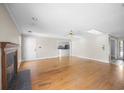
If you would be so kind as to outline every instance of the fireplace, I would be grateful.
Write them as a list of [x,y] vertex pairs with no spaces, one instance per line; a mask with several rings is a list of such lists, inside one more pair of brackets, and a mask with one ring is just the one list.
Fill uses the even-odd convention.
[[0,45],[1,49],[1,53],[2,57],[1,55],[2,69],[2,89],[9,89],[11,86],[17,74],[17,64],[18,66],[17,57],[17,53],[18,45],[13,43],[7,42],[1,42]]
[[8,53],[7,58],[7,84],[9,89],[11,86],[11,85],[13,82],[12,83],[13,80],[14,78],[15,80],[16,74],[16,73],[15,60],[16,62],[15,58],[16,54],[15,52],[10,52],[12,53]]

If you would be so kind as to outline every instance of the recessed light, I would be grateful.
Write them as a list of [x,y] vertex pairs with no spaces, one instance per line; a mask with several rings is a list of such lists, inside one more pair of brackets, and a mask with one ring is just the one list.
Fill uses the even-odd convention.
[[94,29],[90,30],[89,29],[88,33],[98,35],[102,34],[103,33]]
[[31,33],[33,32],[29,30],[28,32]]

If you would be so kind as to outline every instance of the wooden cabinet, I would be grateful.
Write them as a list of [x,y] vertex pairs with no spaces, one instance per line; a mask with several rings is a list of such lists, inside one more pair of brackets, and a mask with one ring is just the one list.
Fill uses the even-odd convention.
[[12,82],[11,82],[17,74],[18,58],[17,60],[18,56],[17,54],[18,46],[18,45],[13,43],[7,42],[0,42],[1,54],[1,64],[2,68],[1,66],[2,76],[2,89],[9,89],[10,86]]

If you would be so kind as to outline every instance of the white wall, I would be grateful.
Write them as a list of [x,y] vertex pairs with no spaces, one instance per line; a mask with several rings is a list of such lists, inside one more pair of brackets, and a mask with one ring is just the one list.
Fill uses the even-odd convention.
[[[19,37],[20,35],[17,30],[15,25],[11,19],[11,18],[8,13],[6,9],[3,4],[0,4],[0,42],[11,42],[19,44]],[[1,88],[1,71],[0,73],[0,90]],[[0,72],[1,70],[1,61],[0,63]]]
[[[78,39],[73,39],[72,42],[72,48],[71,53],[72,51],[72,56],[84,57],[97,60],[105,62],[107,62],[108,64],[109,60],[109,36],[107,34],[103,34],[101,35],[96,35],[82,36],[82,38]],[[58,51],[57,47],[59,42],[62,41],[68,41],[70,40],[63,39],[53,38],[43,37],[39,37],[23,35],[22,46],[22,56],[23,60],[32,60],[40,58],[39,59],[45,58],[54,57],[58,56]],[[104,46],[104,50],[103,48]],[[39,48],[40,47],[42,48]]]
[[0,41],[4,42],[8,42],[19,43],[19,33],[18,33],[15,25],[11,19],[11,18],[8,13],[3,4],[0,4]]
[[57,47],[58,49],[58,44],[60,41],[64,41],[65,42],[70,40],[57,38],[43,37],[41,37],[37,36],[39,37],[33,36],[23,35],[22,38],[22,59],[25,60],[30,60],[41,59],[45,58],[58,57],[58,51]]
[[[87,37],[85,36],[80,39],[76,40],[72,40],[72,54],[73,56],[84,57],[92,59],[99,60],[105,62],[107,62],[108,64],[109,60],[109,36],[105,34],[101,35],[88,36]],[[104,46],[104,50],[103,48]]]

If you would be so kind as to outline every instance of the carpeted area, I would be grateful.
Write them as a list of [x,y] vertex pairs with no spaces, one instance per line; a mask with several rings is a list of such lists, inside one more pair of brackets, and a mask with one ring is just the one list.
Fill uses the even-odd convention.
[[25,71],[21,71],[17,74],[19,75],[12,81],[16,83],[13,83],[9,89],[12,90],[31,90],[32,88],[31,84],[32,86],[31,81],[31,76],[30,78],[31,74],[30,76],[30,70],[23,70]]

